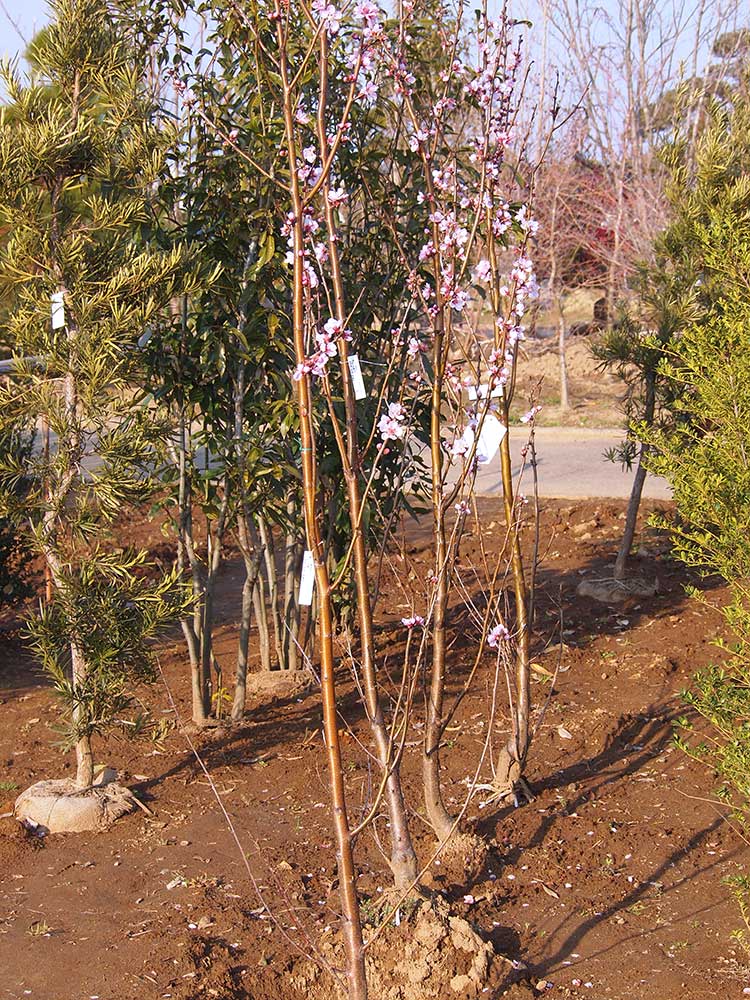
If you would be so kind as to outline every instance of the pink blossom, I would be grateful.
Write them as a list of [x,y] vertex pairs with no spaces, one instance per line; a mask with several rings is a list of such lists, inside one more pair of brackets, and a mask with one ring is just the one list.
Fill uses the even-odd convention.
[[363,0],[355,9],[355,16],[366,24],[371,29],[379,23],[381,15],[379,8],[368,0]]
[[481,259],[473,270],[473,277],[475,281],[486,282],[491,278],[491,266],[489,261],[485,259]]
[[403,439],[406,429],[403,424],[405,417],[405,412],[403,406],[399,403],[390,403],[388,409],[388,413],[381,416],[378,426],[383,442],[391,440],[399,440]]
[[341,332],[343,325],[339,319],[333,317],[328,319],[324,325],[324,332],[330,337],[335,337]]
[[489,647],[494,649],[498,648],[501,642],[510,640],[510,634],[507,628],[502,624],[497,624],[490,632],[487,637],[487,643]]
[[314,13],[318,15],[319,19],[330,35],[334,36],[338,34],[342,17],[341,12],[332,4],[326,3],[326,0],[313,0],[311,7]]
[[524,424],[528,424],[534,420],[537,413],[541,410],[541,406],[535,405],[528,411],[520,417],[520,422]]
[[371,80],[366,80],[357,96],[359,100],[374,101],[378,95],[378,88],[375,82]]
[[416,358],[420,352],[424,353],[428,351],[429,349],[428,345],[420,341],[417,337],[411,336],[408,342],[407,352],[410,358]]
[[343,204],[348,199],[348,195],[343,187],[336,189],[330,189],[327,196],[329,204],[333,206],[337,206]]
[[452,309],[460,312],[464,310],[468,303],[468,294],[464,289],[456,289],[451,296],[449,303]]
[[413,615],[409,617],[402,618],[402,624],[408,629],[412,629],[417,626],[424,626],[424,617],[416,615]]

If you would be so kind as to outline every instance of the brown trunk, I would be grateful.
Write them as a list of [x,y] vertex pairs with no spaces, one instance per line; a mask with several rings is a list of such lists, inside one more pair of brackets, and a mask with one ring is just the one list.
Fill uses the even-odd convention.
[[[393,757],[394,751],[386,726],[378,686],[372,616],[372,606],[367,561],[367,551],[363,528],[363,513],[359,477],[361,473],[356,403],[348,359],[347,341],[343,337],[338,341],[346,420],[346,438],[337,437],[346,483],[352,539],[352,550],[360,632],[365,705],[375,744],[378,762],[385,773],[385,796],[390,821],[391,849],[390,865],[396,886],[401,889],[411,885],[417,878],[419,868],[411,839],[401,785],[399,761]],[[347,316],[339,257],[336,212],[328,199],[329,183],[327,179],[323,186],[330,266],[335,302],[336,317],[344,328]],[[324,39],[321,43],[321,96],[318,119],[318,136],[321,154],[325,155],[327,148],[325,117],[327,84],[327,43]]]
[[[333,615],[329,579],[316,508],[318,489],[312,430],[312,408],[309,376],[305,375],[297,384],[297,400],[300,425],[302,474],[307,544],[314,558],[319,612],[318,617],[323,721],[328,763],[342,912],[342,932],[346,957],[350,1000],[367,1000],[367,988],[363,943],[350,824],[348,820],[339,736],[334,668]],[[301,365],[305,360],[303,260],[304,256],[303,204],[299,188],[294,120],[296,102],[290,86],[283,13],[280,0],[275,0],[279,49],[279,69],[282,82],[286,148],[290,179],[293,219],[294,282],[293,311],[293,334],[296,363]],[[327,36],[325,30],[321,34],[324,60],[327,65]]]
[[[73,640],[71,644],[73,703],[72,718],[73,725],[77,730],[81,724],[83,713],[77,701],[77,693],[84,684],[87,676],[87,667],[84,656],[77,642]],[[89,788],[93,783],[93,759],[90,735],[86,733],[78,736],[75,749],[77,765],[76,778],[76,784],[79,789]]]
[[249,641],[251,617],[253,606],[253,600],[260,568],[260,553],[252,549],[244,515],[241,511],[238,516],[238,536],[246,573],[242,591],[242,599],[235,685],[231,715],[232,721],[240,721],[244,715],[246,696],[246,687],[249,657]]
[[[629,499],[623,536],[616,560],[614,572],[614,580],[623,581],[626,575],[628,562],[637,524],[638,513],[647,472],[645,461],[649,448],[647,444],[641,443],[640,447],[638,463]],[[644,413],[644,422],[649,428],[653,424],[655,409],[656,388],[655,384],[656,378],[654,374],[650,373],[646,377],[646,395]]]
[[[302,547],[295,533],[290,530],[285,537],[284,578],[284,605],[283,616],[282,669],[295,670],[301,666],[298,647],[300,622],[300,612],[296,592],[296,581],[300,565]],[[291,498],[287,506],[287,512],[291,522],[297,509],[295,499]]]
[[453,820],[443,802],[440,778],[440,742],[442,734],[444,694],[446,671],[446,613],[448,598],[447,548],[442,485],[442,445],[440,434],[444,333],[440,324],[435,332],[433,350],[433,380],[430,435],[434,556],[434,569],[437,591],[435,597],[432,624],[433,647],[425,726],[425,739],[423,757],[423,777],[425,805],[429,821],[440,843],[444,842],[453,830]]
[[[521,549],[520,533],[515,522],[514,493],[509,439],[510,435],[506,433],[501,444],[501,461],[503,500],[507,529],[511,547],[511,566],[515,603],[515,632],[516,654],[515,703],[512,707],[513,731],[507,749],[522,774],[529,746],[530,720],[530,681],[528,609],[528,593]],[[506,427],[508,422],[507,403],[504,412]]]

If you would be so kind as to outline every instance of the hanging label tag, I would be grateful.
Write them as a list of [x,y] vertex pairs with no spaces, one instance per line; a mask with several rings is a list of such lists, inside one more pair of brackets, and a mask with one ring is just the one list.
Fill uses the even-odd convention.
[[310,606],[312,603],[313,592],[315,579],[315,571],[313,555],[309,549],[304,552],[303,558],[298,599],[299,606]]
[[[492,413],[488,413],[484,418],[474,454],[478,465],[486,465],[490,463],[496,454],[508,429]],[[465,456],[469,454],[474,444],[476,433],[476,421],[474,420],[466,428],[458,443],[460,447],[457,453]]]
[[358,355],[354,354],[347,358],[354,391],[355,399],[359,400],[366,398],[367,393],[365,387]]
[[55,330],[65,327],[65,321],[64,294],[61,290],[51,295],[51,309],[52,329]]
[[484,465],[489,464],[497,453],[502,440],[508,430],[492,413],[488,413],[484,419],[477,444],[476,454],[478,465]]
[[[477,386],[471,385],[466,387],[467,394],[470,401],[474,401],[478,399],[482,400],[487,398],[488,384],[482,384]],[[491,393],[491,398],[498,398],[503,396],[504,390],[502,384],[498,384],[493,387]]]

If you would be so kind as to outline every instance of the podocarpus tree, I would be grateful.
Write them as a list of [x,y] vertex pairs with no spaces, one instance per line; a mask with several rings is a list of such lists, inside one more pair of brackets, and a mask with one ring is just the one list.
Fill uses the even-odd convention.
[[[1,420],[45,423],[51,430],[51,449],[4,463],[1,482],[3,507],[27,523],[30,541],[51,570],[53,600],[30,625],[33,642],[66,702],[69,741],[76,746],[78,787],[88,787],[93,781],[92,735],[124,722],[131,683],[151,673],[148,641],[179,613],[183,599],[172,578],[145,575],[145,554],[101,547],[102,532],[128,505],[142,500],[152,488],[149,472],[162,431],[143,392],[139,341],[159,310],[182,288],[195,286],[199,277],[186,247],[164,253],[152,250],[139,237],[141,225],[149,219],[151,194],[173,131],[145,94],[141,73],[118,22],[116,7],[104,0],[55,0],[52,23],[35,43],[35,73],[26,82],[12,65],[2,69],[10,106],[0,128],[0,213],[7,238],[0,254],[0,278],[11,304],[8,325],[17,364],[0,393]],[[13,486],[24,475],[29,485],[19,505]]]
[[609,368],[621,378],[625,386],[623,401],[628,434],[621,445],[607,451],[606,457],[630,469],[635,465],[635,473],[628,503],[622,537],[614,566],[613,579],[621,584],[626,577],[648,465],[650,445],[640,436],[645,426],[650,432],[666,429],[672,421],[675,396],[675,384],[663,374],[662,363],[674,348],[676,340],[688,323],[697,318],[695,276],[686,257],[673,246],[668,233],[656,243],[653,263],[640,265],[634,301],[624,306],[615,323],[592,347],[593,355],[599,359],[601,369]]

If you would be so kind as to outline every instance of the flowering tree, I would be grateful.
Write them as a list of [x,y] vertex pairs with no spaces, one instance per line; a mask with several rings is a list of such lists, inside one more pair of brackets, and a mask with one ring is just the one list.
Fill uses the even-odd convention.
[[[274,219],[285,258],[247,276],[253,300],[276,317],[273,335],[278,350],[267,376],[273,406],[285,407],[293,389],[294,417],[285,426],[300,438],[290,453],[301,480],[306,553],[299,597],[315,603],[317,667],[319,663],[350,996],[365,996],[364,950],[356,884],[355,846],[359,837],[384,808],[390,825],[390,862],[399,892],[405,895],[419,878],[399,772],[416,695],[423,680],[427,707],[422,766],[426,812],[442,851],[458,827],[467,804],[451,816],[441,794],[441,753],[446,726],[488,663],[495,695],[504,683],[510,694],[511,738],[494,767],[496,794],[518,796],[532,735],[529,690],[530,595],[519,537],[529,509],[512,476],[508,423],[522,319],[537,289],[528,249],[537,224],[516,193],[515,170],[523,161],[514,131],[521,60],[512,22],[503,15],[493,21],[485,9],[471,29],[462,4],[404,5],[391,20],[370,1],[343,8],[317,0],[311,6],[278,3],[271,5],[199,6],[214,21],[221,65],[232,85],[218,84],[207,102],[199,72],[187,97],[221,158],[230,160],[236,187],[267,193]],[[407,594],[404,661],[397,690],[386,698],[372,630],[380,573],[396,516],[419,495],[425,466],[432,514],[433,564],[425,591]],[[473,600],[457,566],[468,523],[476,515],[472,493],[478,464],[500,453],[507,543],[496,567],[484,568],[482,597]],[[349,664],[370,725],[379,781],[356,827],[349,820],[339,728],[336,667]],[[465,624],[475,642],[467,680],[450,704],[445,704],[452,634]],[[339,655],[344,590],[350,580],[355,597],[359,644]],[[489,341],[480,339],[477,305],[482,296],[492,319]],[[477,763],[477,775],[487,759],[497,697],[489,707],[488,741]],[[450,599],[459,598],[467,619],[458,623]],[[242,421],[264,421],[261,408],[243,412]],[[314,567],[314,597],[305,575],[305,565]],[[536,406],[524,418],[532,432]],[[210,212],[196,234],[203,239]],[[368,558],[375,549],[377,577]]]
[[[443,56],[431,86],[413,70],[412,14],[405,10],[385,62],[406,143],[415,156],[423,185],[419,200],[425,239],[416,259],[410,261],[409,285],[427,333],[422,342],[410,342],[410,350],[421,359],[421,381],[430,398],[430,447],[434,561],[426,624],[431,662],[423,767],[427,813],[440,842],[446,840],[456,823],[445,807],[440,790],[440,742],[455,707],[446,713],[444,703],[447,666],[447,614],[454,573],[479,460],[492,457],[482,453],[483,431],[499,443],[509,559],[515,600],[514,622],[491,619],[504,616],[498,594],[491,586],[480,628],[480,647],[486,641],[505,665],[512,648],[516,666],[508,685],[511,692],[512,736],[495,769],[498,794],[512,794],[521,777],[529,745],[529,598],[519,536],[523,504],[512,479],[508,420],[519,341],[523,339],[522,317],[538,291],[527,247],[538,226],[525,205],[512,199],[509,167],[518,157],[514,127],[519,100],[517,77],[521,63],[520,50],[514,43],[513,24],[503,13],[493,21],[485,10],[471,34],[465,29],[461,4],[451,16],[443,8],[436,17]],[[469,315],[472,296],[487,296],[493,329],[490,343],[482,345]],[[399,194],[394,190],[390,229],[399,241]],[[455,432],[453,441],[445,439],[445,412],[450,413]],[[459,517],[450,531],[447,517],[452,506]],[[397,177],[395,188],[405,191],[403,181]],[[465,396],[476,401],[465,407]]]

